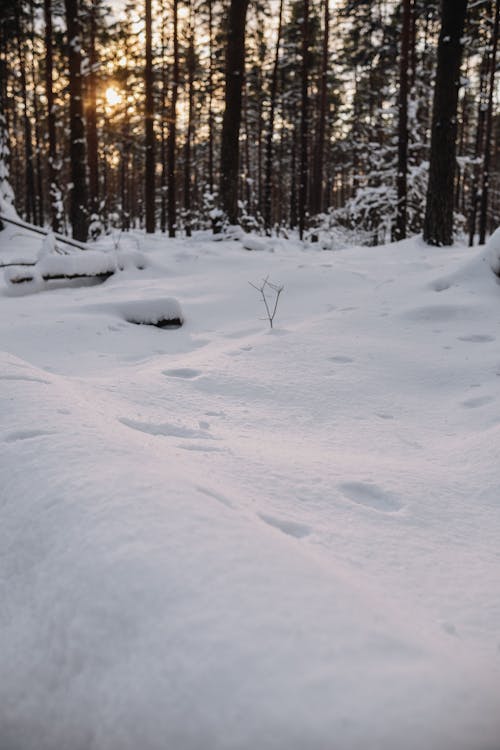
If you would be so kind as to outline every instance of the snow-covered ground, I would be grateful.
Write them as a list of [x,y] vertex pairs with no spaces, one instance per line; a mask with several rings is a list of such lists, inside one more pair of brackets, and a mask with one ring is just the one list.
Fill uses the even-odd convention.
[[[143,271],[131,264],[99,286],[9,289],[0,281],[1,452],[0,457],[0,750],[456,750],[497,750],[500,746],[500,291],[482,250],[426,248],[418,239],[384,247],[326,251],[285,240],[261,240],[248,252],[239,240],[214,242],[208,234],[177,241],[139,235],[121,240],[123,250],[141,250],[149,262]],[[37,257],[42,239],[11,227],[0,234],[0,260]],[[266,278],[285,285],[271,332],[257,291],[249,285]],[[161,316],[164,311],[183,311],[184,327],[173,330],[131,323],[130,312],[156,320]]]

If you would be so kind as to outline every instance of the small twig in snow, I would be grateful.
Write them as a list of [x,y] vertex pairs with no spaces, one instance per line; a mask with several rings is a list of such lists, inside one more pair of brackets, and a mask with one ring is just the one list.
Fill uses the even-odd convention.
[[[269,275],[263,281],[261,285],[259,286],[251,282],[247,282],[261,294],[266,311],[268,320],[271,328],[273,328],[273,323],[276,313],[281,292],[285,289],[283,285],[275,284],[269,281]],[[274,303],[271,312],[271,309],[268,298],[266,296],[266,286],[275,294]]]

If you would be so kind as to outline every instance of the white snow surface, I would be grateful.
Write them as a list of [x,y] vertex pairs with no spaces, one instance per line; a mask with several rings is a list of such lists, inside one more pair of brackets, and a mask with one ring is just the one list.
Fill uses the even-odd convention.
[[[483,248],[429,248],[417,239],[379,248],[354,248],[327,252],[292,241],[266,239],[267,253],[247,252],[239,240],[213,242],[209,234],[175,240],[136,234],[132,237],[149,262],[145,271],[127,267],[100,286],[57,288],[15,298],[0,289],[0,496],[2,511],[0,531],[0,750],[411,750],[497,750],[500,745],[500,397],[500,291]],[[182,329],[166,330],[126,323],[123,313],[131,306],[175,297],[187,317]],[[6,229],[0,235],[0,257],[35,257],[41,240]],[[258,294],[249,284],[266,278],[285,287],[271,332]]]

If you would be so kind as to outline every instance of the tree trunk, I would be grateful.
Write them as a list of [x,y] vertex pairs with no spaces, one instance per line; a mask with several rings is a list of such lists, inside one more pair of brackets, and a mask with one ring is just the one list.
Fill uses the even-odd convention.
[[299,199],[298,207],[299,235],[301,241],[304,235],[307,205],[308,161],[308,80],[309,58],[309,0],[303,0],[302,45],[302,65],[301,88],[301,111],[300,144]]
[[152,19],[151,0],[145,0],[145,27],[146,39],[145,62],[145,193],[145,217],[146,233],[155,233],[155,153],[154,130],[154,107],[153,84],[152,47]]
[[20,9],[17,2],[15,5],[15,14],[18,59],[19,57],[21,91],[23,106],[24,146],[25,170],[25,212],[27,223],[36,223],[35,206],[35,186],[33,156],[32,129],[28,110],[27,95],[26,64],[22,40],[22,32],[20,14]]
[[165,5],[162,1],[161,38],[161,63],[162,67],[161,72],[161,132],[160,155],[161,166],[160,187],[160,228],[162,233],[166,233],[167,223],[167,138],[166,134],[167,122],[167,105],[168,83],[166,56],[166,20]]
[[35,37],[36,37],[35,24],[34,1],[30,0],[29,6],[30,12],[30,30],[31,52],[31,75],[33,91],[33,105],[34,125],[35,147],[36,181],[37,198],[36,204],[38,219],[38,223],[42,226],[44,222],[45,209],[44,204],[43,175],[41,154],[42,150],[42,143],[41,124],[39,114],[37,87],[37,79],[35,67]]
[[473,175],[472,179],[470,205],[469,220],[469,247],[473,246],[476,229],[478,202],[479,170],[477,164],[480,158],[483,149],[485,117],[487,107],[484,100],[487,83],[488,71],[488,59],[485,55],[481,62],[480,73],[479,101],[478,106],[474,156]]
[[315,150],[314,169],[313,174],[311,194],[311,210],[314,215],[318,214],[322,211],[324,190],[323,191],[325,135],[326,129],[327,110],[329,46],[329,0],[324,0],[324,23],[320,98],[320,106],[317,139]]
[[88,195],[86,167],[85,129],[84,118],[82,76],[81,72],[82,54],[81,44],[82,39],[78,0],[65,0],[68,46],[68,63],[70,107],[70,156],[72,185],[70,203],[70,219],[74,238],[83,242],[87,241],[88,225]]
[[167,165],[168,187],[168,231],[169,237],[175,237],[176,231],[176,143],[177,117],[177,104],[179,81],[179,58],[178,35],[178,0],[173,0],[173,36],[174,56],[172,90],[171,109],[167,147]]
[[89,173],[89,207],[92,216],[97,218],[99,211],[99,189],[98,156],[97,111],[97,84],[96,26],[96,0],[91,0],[90,13],[89,58],[89,71],[87,79],[86,114],[88,159]]
[[266,147],[265,176],[264,201],[264,223],[267,235],[271,234],[270,233],[272,222],[272,171],[273,149],[274,125],[279,62],[283,9],[283,0],[280,0],[278,26],[274,63],[271,82],[270,101],[270,108]]
[[238,220],[238,187],[239,165],[239,138],[242,110],[242,89],[245,61],[245,25],[248,0],[231,0],[228,16],[225,76],[225,106],[222,127],[221,152],[221,197],[222,207],[230,224],[236,224]]
[[403,0],[403,11],[401,37],[401,45],[399,71],[398,134],[397,190],[397,207],[396,220],[393,235],[394,241],[403,240],[406,236],[407,208],[407,183],[408,161],[408,72],[411,25],[411,0]]
[[213,156],[214,152],[213,121],[213,15],[212,0],[208,0],[209,42],[209,60],[208,83],[208,183],[210,194],[213,195],[214,185],[214,160]]
[[189,12],[189,40],[187,65],[188,81],[188,118],[185,147],[184,198],[185,220],[186,236],[191,237],[191,146],[193,126],[194,100],[194,83],[195,63],[194,32],[192,20],[192,7],[190,3]]
[[495,7],[495,18],[492,36],[492,46],[490,62],[490,75],[488,101],[486,116],[486,126],[482,180],[481,198],[479,224],[479,244],[484,244],[486,239],[487,223],[487,214],[489,194],[490,169],[492,145],[493,111],[493,103],[495,87],[496,59],[498,40],[500,9],[500,0],[496,0]]
[[439,246],[453,244],[454,177],[456,164],[457,109],[461,59],[462,55],[462,39],[467,7],[467,0],[442,0],[442,13],[441,28],[438,45],[438,56],[434,96],[429,177],[424,225],[424,239],[428,244]]
[[45,88],[47,104],[48,157],[49,173],[49,183],[51,226],[54,233],[60,232],[61,227],[61,198],[58,180],[57,148],[56,133],[56,117],[53,87],[53,53],[52,30],[52,13],[51,0],[44,0],[45,40]]

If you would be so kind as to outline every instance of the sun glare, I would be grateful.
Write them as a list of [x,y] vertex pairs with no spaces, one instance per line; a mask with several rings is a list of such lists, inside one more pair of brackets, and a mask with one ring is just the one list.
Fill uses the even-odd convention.
[[106,101],[107,105],[111,108],[116,106],[122,102],[122,98],[119,92],[114,88],[110,86],[106,89],[105,94]]

